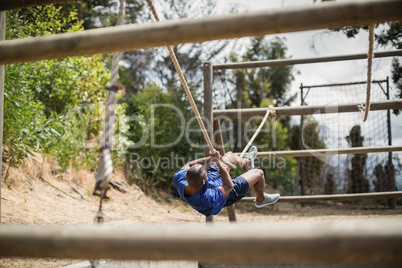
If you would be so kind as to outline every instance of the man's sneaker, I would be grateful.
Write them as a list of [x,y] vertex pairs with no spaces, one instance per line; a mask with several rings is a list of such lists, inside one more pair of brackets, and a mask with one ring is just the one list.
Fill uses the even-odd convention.
[[247,157],[251,162],[250,166],[247,168],[250,170],[255,168],[254,161],[257,155],[257,150],[256,146],[251,146],[247,155]]
[[262,207],[275,204],[279,199],[280,198],[280,194],[276,193],[274,194],[270,194],[264,193],[264,200],[261,202],[257,202],[256,200],[255,206],[258,208],[262,208]]

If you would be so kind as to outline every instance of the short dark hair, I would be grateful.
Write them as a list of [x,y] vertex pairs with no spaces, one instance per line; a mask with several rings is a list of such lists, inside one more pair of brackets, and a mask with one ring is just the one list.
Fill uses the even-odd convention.
[[[192,186],[200,186],[202,183],[206,176],[206,170],[204,166],[200,164],[196,164],[196,165],[191,166],[187,172],[186,177],[187,180],[189,185]],[[205,170],[205,175],[203,175],[204,173]]]

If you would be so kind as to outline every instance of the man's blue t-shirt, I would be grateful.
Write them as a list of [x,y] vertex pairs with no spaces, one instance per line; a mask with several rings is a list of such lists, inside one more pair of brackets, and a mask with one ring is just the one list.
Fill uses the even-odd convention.
[[219,170],[215,162],[207,171],[207,179],[205,184],[200,191],[199,191],[194,195],[190,197],[186,197],[184,194],[184,189],[187,184],[186,176],[188,169],[181,169],[177,171],[173,178],[173,181],[178,192],[181,197],[185,201],[189,204],[196,210],[202,214],[206,216],[215,215],[219,213],[225,205],[227,197],[223,200],[223,195],[221,191],[218,186],[223,184]]

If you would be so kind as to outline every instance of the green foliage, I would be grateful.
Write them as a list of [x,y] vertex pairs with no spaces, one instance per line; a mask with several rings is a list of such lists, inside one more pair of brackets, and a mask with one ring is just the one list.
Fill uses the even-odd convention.
[[[63,16],[65,17],[68,16],[68,10],[78,10],[77,14],[77,18],[82,21],[82,24],[85,29],[99,28],[100,27],[115,26],[117,21],[119,4],[120,1],[108,0],[88,0],[84,1],[73,1],[55,5],[58,7],[62,7]],[[125,19],[126,23],[131,24],[138,23],[138,21],[141,17],[145,16],[143,8],[145,3],[144,1],[129,0],[125,0],[126,4],[125,14]]]
[[43,112],[43,106],[40,102],[35,102],[35,98],[33,93],[23,86],[24,82],[21,79],[19,66],[13,65],[7,65],[5,69],[5,88],[4,115],[3,138],[4,148],[3,161],[14,163],[18,163],[25,156],[30,153],[31,148],[39,148],[44,136],[36,135],[42,130],[43,130],[46,123],[46,118]]
[[[80,57],[10,65],[6,65],[5,78],[4,140],[5,148],[4,160],[16,163],[33,151],[39,152],[56,157],[62,166],[67,167],[71,164],[77,168],[82,167],[93,166],[94,153],[96,152],[96,146],[88,150],[86,141],[99,134],[99,125],[94,118],[99,118],[99,113],[93,112],[99,108],[84,108],[93,102],[97,103],[106,96],[102,89],[108,80],[109,72],[98,55],[91,57]],[[68,17],[62,17],[60,8],[51,5],[47,6],[8,12],[8,18],[7,39],[81,30],[81,24],[76,18],[76,12],[70,12]],[[78,108],[84,104],[83,108]],[[81,112],[76,113],[77,109]]]
[[47,35],[66,32],[73,32],[82,30],[81,23],[76,19],[77,11],[70,11],[64,16],[61,12],[61,7],[58,8],[53,5],[49,5],[47,6],[40,6],[23,9],[12,10],[7,12],[7,22],[6,39],[13,39]]
[[[144,191],[148,191],[156,187],[161,188],[168,189],[173,186],[171,179],[176,171],[186,163],[201,155],[203,148],[204,141],[196,120],[191,120],[193,115],[188,102],[182,92],[172,93],[174,92],[163,92],[161,88],[151,84],[146,90],[139,92],[136,96],[128,95],[124,101],[127,103],[127,112],[130,116],[129,124],[130,128],[128,136],[129,140],[133,142],[133,146],[130,149],[130,160],[133,180],[142,187]],[[185,132],[186,124],[190,124],[190,128],[197,131],[193,133]]]
[[[308,176],[303,176],[302,181],[303,187],[304,187],[303,191],[316,186],[316,185],[320,185],[321,177],[321,169],[324,163],[322,160],[317,157],[305,157],[300,159],[300,167],[303,171],[307,169],[311,171]],[[325,145],[324,141],[320,137],[320,132],[318,127],[318,123],[313,116],[308,116],[304,118],[303,127],[303,137],[308,137],[308,139],[303,139],[303,148],[310,149],[324,149]],[[314,189],[314,191],[321,190],[322,189]]]

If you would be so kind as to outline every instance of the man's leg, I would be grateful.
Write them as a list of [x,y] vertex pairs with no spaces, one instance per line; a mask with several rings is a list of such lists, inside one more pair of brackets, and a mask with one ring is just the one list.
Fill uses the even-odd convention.
[[247,181],[250,187],[255,191],[256,197],[256,206],[258,207],[262,207],[267,205],[271,205],[275,203],[276,203],[279,198],[279,194],[268,194],[264,193],[265,187],[265,181],[264,172],[260,169],[253,169],[248,171],[241,175],[241,177],[245,178]]
[[255,192],[256,196],[256,200],[257,202],[261,202],[265,199],[264,198],[265,180],[263,171],[260,169],[252,169],[242,174],[241,177],[245,178],[249,184],[249,188],[253,188]]
[[245,158],[241,158],[237,155],[231,152],[227,152],[223,157],[225,157],[228,161],[229,162],[237,166],[241,166],[242,167],[247,168],[250,166],[251,162],[249,159]]

